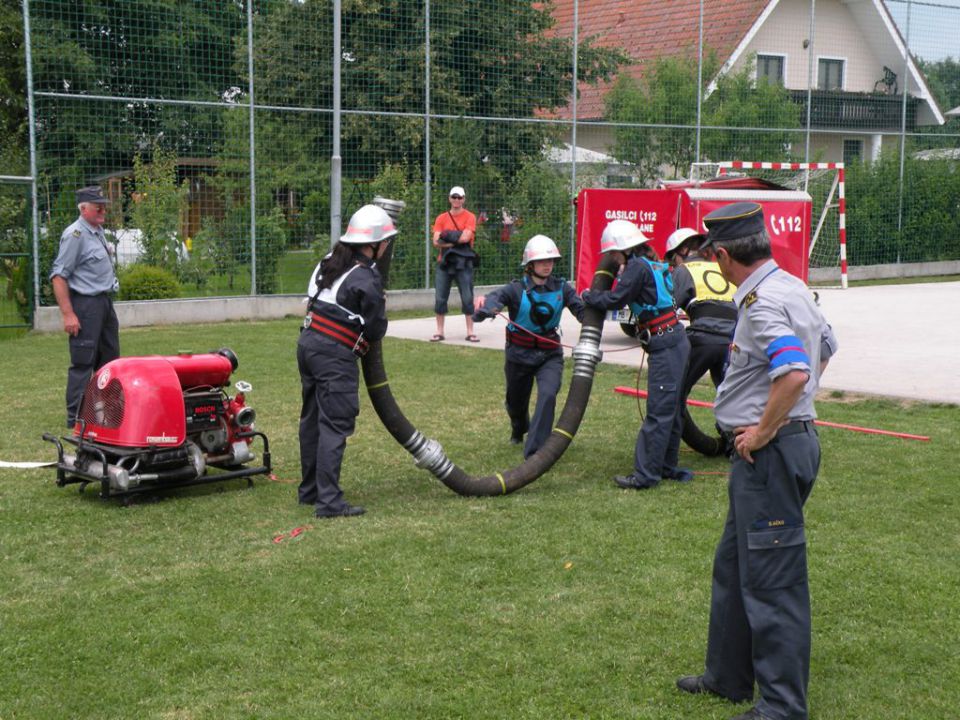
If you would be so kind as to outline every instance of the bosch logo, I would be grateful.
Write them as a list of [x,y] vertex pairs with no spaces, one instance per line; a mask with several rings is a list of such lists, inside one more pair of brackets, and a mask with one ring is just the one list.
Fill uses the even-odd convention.
[[197,406],[194,410],[195,414],[216,414],[216,405],[207,405],[205,406]]

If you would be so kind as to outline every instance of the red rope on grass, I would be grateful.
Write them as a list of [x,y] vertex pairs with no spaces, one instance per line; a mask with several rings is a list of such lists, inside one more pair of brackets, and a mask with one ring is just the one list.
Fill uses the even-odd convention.
[[[830,422],[822,420],[814,420],[815,425],[847,430],[869,434],[875,434],[906,439],[928,442],[932,439],[927,436],[891,431],[846,424]],[[647,397],[647,392],[623,386],[614,387],[615,392],[627,395],[636,395],[640,397]],[[711,403],[689,399],[685,402],[690,406],[712,408],[715,404]]]
[[[521,326],[511,319],[501,311],[496,313],[496,316],[525,333],[544,342],[572,350],[575,349],[575,346],[562,343],[556,340],[542,336],[527,329]],[[638,342],[638,344],[622,348],[608,349],[600,348],[603,353],[612,353],[633,350],[642,347]]]

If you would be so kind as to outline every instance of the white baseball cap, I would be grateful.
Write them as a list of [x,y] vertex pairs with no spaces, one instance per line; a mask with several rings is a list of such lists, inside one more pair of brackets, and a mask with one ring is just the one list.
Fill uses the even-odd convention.
[[454,186],[447,195],[449,196],[458,195],[465,198],[465,192],[462,186]]

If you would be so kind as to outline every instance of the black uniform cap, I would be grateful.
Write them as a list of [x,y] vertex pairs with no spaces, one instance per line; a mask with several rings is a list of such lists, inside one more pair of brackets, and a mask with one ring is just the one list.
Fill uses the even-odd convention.
[[733,240],[762,232],[765,226],[762,206],[754,202],[738,202],[716,209],[704,217],[703,222],[708,231],[706,241],[700,245],[701,249],[713,243]]
[[109,204],[110,200],[103,195],[102,187],[98,186],[89,186],[76,190],[76,195],[77,203],[90,203]]

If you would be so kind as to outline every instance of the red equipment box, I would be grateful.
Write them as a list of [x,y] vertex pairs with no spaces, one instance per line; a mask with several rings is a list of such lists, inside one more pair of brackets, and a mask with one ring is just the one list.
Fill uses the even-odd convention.
[[811,227],[812,200],[806,192],[790,190],[761,179],[745,177],[695,182],[666,183],[663,188],[640,190],[606,189],[583,189],[577,199],[576,287],[579,292],[589,287],[599,259],[600,238],[605,225],[612,220],[622,219],[634,222],[646,236],[651,238],[653,247],[662,257],[668,236],[679,227],[691,227],[703,231],[702,218],[713,210],[734,202],[751,201],[762,205],[775,259],[782,268],[806,282],[808,275],[808,262]]

